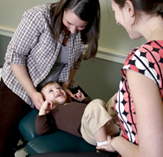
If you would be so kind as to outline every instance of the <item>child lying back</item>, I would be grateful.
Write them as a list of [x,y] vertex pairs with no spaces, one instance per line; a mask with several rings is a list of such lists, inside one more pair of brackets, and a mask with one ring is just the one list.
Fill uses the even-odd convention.
[[85,97],[83,93],[79,90],[73,97],[78,101],[71,102],[67,102],[67,97],[66,93],[62,88],[57,82],[50,82],[41,89],[41,93],[43,94],[45,101],[42,106],[38,114],[36,121],[36,133],[40,135],[53,131],[57,129],[65,131],[72,134],[83,138],[89,143],[93,145],[107,145],[107,136],[114,136],[118,134],[120,130],[119,125],[115,124],[112,118],[108,113],[106,108],[106,104],[100,99],[96,99],[92,101],[89,97]]

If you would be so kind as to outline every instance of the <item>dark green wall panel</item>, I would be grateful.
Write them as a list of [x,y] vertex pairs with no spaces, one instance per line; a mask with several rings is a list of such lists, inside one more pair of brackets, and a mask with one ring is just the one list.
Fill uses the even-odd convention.
[[87,93],[92,99],[99,98],[107,102],[114,93],[117,92],[117,91],[121,77],[120,68],[121,70],[122,64],[117,63],[105,60],[94,58],[96,59],[91,59],[86,61],[82,61],[81,67],[77,72],[74,79],[78,82],[78,83]]
[[4,62],[4,58],[7,46],[11,38],[9,37],[4,36],[0,35],[0,64],[1,66]]

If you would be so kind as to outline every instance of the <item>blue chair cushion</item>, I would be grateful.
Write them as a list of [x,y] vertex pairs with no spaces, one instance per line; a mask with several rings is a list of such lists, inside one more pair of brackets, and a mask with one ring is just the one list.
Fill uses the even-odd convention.
[[42,153],[30,156],[31,157],[117,157],[119,156],[118,153],[104,152],[97,152],[99,153],[95,152],[84,152],[76,153],[72,153],[66,152],[68,153]]
[[19,125],[19,129],[21,134],[26,141],[27,141],[26,146],[27,151],[29,155],[32,155],[40,153],[60,152],[95,152],[96,150],[95,146],[93,146],[89,144],[83,139],[81,138],[60,130],[50,134],[44,135],[37,135],[35,131],[35,122],[38,111],[37,109],[34,109],[27,115],[22,119]]
[[51,134],[46,135],[34,138],[33,140],[27,143],[26,148],[28,152],[30,155],[35,154],[41,153],[56,152],[95,152],[96,150],[95,146],[93,146],[89,144],[84,140],[81,138],[70,134],[63,131],[58,131]]
[[37,109],[33,109],[32,111],[23,118],[19,124],[19,130],[21,134],[26,141],[30,141],[36,137],[40,136],[36,134],[35,129],[35,122],[38,112],[38,110]]

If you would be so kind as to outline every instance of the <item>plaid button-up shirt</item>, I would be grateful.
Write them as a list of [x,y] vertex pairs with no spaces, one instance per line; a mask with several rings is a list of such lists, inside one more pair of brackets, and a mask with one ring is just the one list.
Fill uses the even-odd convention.
[[[2,77],[4,82],[8,87],[28,104],[29,104],[33,109],[34,105],[31,99],[24,89],[15,77],[10,67],[9,63],[20,65],[25,65],[27,68],[30,77],[35,87],[47,76],[54,64],[56,60],[60,50],[64,37],[64,33],[60,33],[59,42],[56,42],[53,37],[53,34],[51,29],[52,27],[49,8],[50,8],[50,5],[40,5],[42,6],[37,6],[28,10],[28,11],[24,13],[22,19],[11,40],[7,48],[7,51],[5,57],[5,62],[2,71]],[[64,82],[68,80],[70,74],[70,70],[73,68],[78,69],[82,58],[82,54],[84,47],[81,41],[81,35],[79,31],[77,34],[71,34],[68,40],[69,52],[68,64],[64,66],[59,77],[59,82]]]

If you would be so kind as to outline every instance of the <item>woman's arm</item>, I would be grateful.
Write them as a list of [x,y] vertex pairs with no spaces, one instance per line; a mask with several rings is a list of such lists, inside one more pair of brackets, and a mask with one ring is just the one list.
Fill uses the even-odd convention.
[[[30,56],[30,52],[33,48],[38,43],[40,35],[41,35],[44,30],[45,24],[44,20],[40,20],[40,19],[44,19],[42,15],[43,14],[37,13],[40,11],[34,8],[31,8],[23,14],[22,19],[12,38],[8,47],[5,59],[7,63],[9,63],[14,74],[19,82],[23,87],[31,98],[33,102],[37,109],[40,109],[42,102],[43,104],[43,99],[41,94],[37,92],[29,75],[27,71],[26,66],[28,58],[26,57]],[[29,67],[32,66],[31,64]]]
[[15,76],[19,82],[23,87],[28,94],[31,98],[34,104],[37,109],[40,109],[42,104],[43,104],[44,100],[43,102],[43,98],[41,94],[42,93],[37,92],[27,72],[27,70],[25,66],[23,65],[18,65],[10,63],[11,68]]
[[159,89],[156,83],[149,78],[143,75],[133,71],[129,70],[127,70],[127,76],[129,87],[130,88],[133,99],[135,105],[136,111],[138,133],[139,143],[139,157],[143,156],[144,157],[146,156],[151,157],[155,156],[160,157],[163,155],[163,107],[162,98],[161,98]]
[[137,127],[138,131],[139,146],[135,146],[135,145],[127,141],[121,137],[118,137],[112,140],[112,147],[116,150],[124,157],[135,157],[133,156],[140,157],[152,157],[156,156],[158,157],[162,157],[163,153],[163,105],[162,101],[158,87],[154,81],[153,81],[149,78],[141,74],[131,70],[127,70],[127,78],[129,86],[135,106],[136,112]]
[[73,98],[74,96],[70,90],[68,88],[70,84],[70,83],[72,80],[77,70],[78,69],[75,69],[73,68],[70,73],[70,75],[68,81],[63,83],[62,86],[62,87],[66,92],[68,94]]
[[120,136],[116,137],[111,140],[108,140],[109,144],[106,146],[100,147],[101,149],[103,148],[109,151],[116,151],[124,157],[152,157],[156,156],[158,157],[162,157],[163,153],[163,105],[162,101],[158,87],[154,81],[153,81],[149,78],[141,74],[131,70],[127,70],[127,77],[128,83],[132,96],[135,105],[136,113],[137,127],[139,144],[138,146],[128,141],[124,138]]

